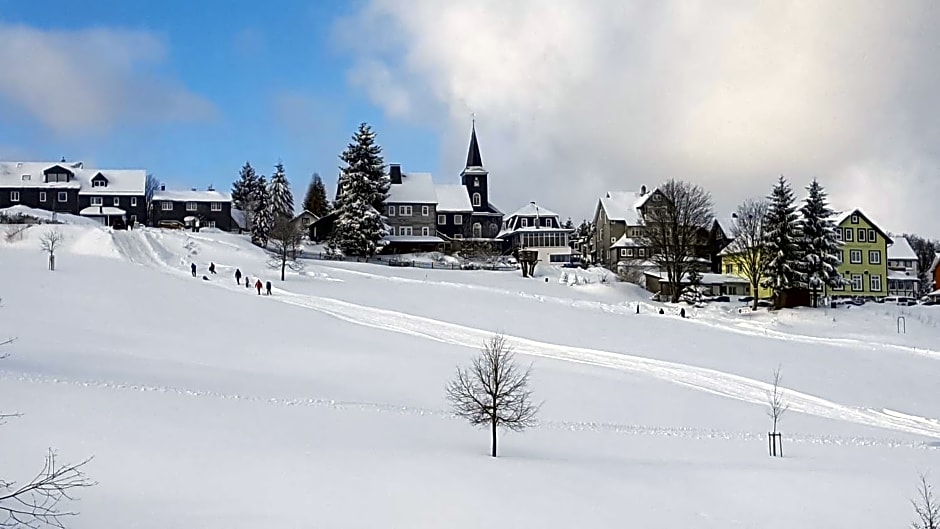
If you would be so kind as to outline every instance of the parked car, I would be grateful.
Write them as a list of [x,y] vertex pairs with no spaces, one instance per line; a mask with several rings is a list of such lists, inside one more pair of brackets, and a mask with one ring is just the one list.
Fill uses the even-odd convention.
[[713,298],[712,297],[712,301],[717,302],[730,302],[730,297],[726,295],[720,295]]
[[884,299],[884,303],[890,304],[894,304],[902,306],[913,306],[917,304],[913,298],[902,296],[889,296]]
[[745,296],[743,297],[738,298],[739,303],[740,302],[752,302],[754,298],[751,296]]

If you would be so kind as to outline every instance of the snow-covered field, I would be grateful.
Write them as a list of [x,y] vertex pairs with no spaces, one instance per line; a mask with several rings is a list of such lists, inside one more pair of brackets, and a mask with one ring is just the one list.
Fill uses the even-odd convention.
[[[114,232],[88,225],[41,225],[8,242],[0,232],[0,337],[17,336],[0,365],[0,410],[24,413],[1,428],[0,477],[23,479],[38,469],[46,446],[55,446],[66,460],[95,456],[87,471],[100,484],[84,491],[71,527],[197,528],[286,527],[334,528],[621,527],[888,527],[908,524],[918,475],[936,467],[940,437],[940,310],[936,307],[867,306],[829,310],[739,313],[739,302],[689,310],[688,320],[674,316],[678,308],[649,302],[647,292],[584,271],[576,286],[560,279],[565,270],[541,267],[539,279],[523,279],[518,272],[433,270],[316,260],[281,284],[261,251],[239,236],[208,230],[198,233],[149,230]],[[443,389],[458,364],[467,363],[483,339],[498,330],[514,341],[520,359],[534,364],[532,387],[543,404],[538,429],[504,435],[499,459],[488,458],[488,436],[449,415]],[[773,370],[780,364],[791,410],[782,423],[787,458],[766,456],[766,394]],[[38,242],[41,232],[56,228],[68,236],[54,272],[48,272]],[[276,283],[270,298],[234,283],[234,269]],[[210,260],[219,271],[207,281],[190,277],[191,261],[206,275]],[[897,333],[897,316],[905,316],[907,334]]]

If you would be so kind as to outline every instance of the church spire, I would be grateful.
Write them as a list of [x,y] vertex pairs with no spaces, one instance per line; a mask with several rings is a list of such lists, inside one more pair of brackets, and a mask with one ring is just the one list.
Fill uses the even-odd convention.
[[475,129],[475,119],[473,119],[471,138],[468,153],[466,167],[482,168],[483,165]]

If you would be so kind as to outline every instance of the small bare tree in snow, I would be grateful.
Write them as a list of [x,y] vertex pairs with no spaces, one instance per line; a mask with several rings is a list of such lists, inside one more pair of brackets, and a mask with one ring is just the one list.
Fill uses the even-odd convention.
[[773,424],[772,433],[777,434],[777,426],[782,416],[789,410],[789,405],[784,398],[780,386],[782,380],[781,373],[781,367],[778,366],[773,373],[772,389],[768,394],[768,404],[770,408],[767,413],[772,418]]
[[447,398],[453,405],[455,414],[476,426],[489,426],[491,433],[491,457],[497,457],[497,429],[501,427],[514,431],[522,431],[534,425],[539,406],[533,404],[529,381],[531,366],[523,370],[517,366],[511,344],[503,335],[497,334],[484,342],[480,355],[474,358],[469,368],[458,368],[456,376],[446,387]]
[[53,229],[41,236],[40,241],[41,249],[48,254],[48,262],[49,270],[54,271],[55,269],[55,252],[60,247],[64,240],[64,236],[59,230]]
[[[77,514],[77,512],[62,509],[64,503],[75,499],[73,495],[76,490],[95,485],[84,475],[83,468],[92,458],[86,459],[76,464],[61,464],[57,461],[55,452],[50,449],[47,454],[43,468],[30,480],[22,484],[0,478],[0,528],[19,528],[38,529],[42,527],[51,527],[64,529],[66,519]],[[0,413],[0,425],[5,419],[20,416],[15,413]],[[13,337],[0,341],[0,347],[13,343]],[[6,358],[9,354],[0,354],[0,359]]]
[[932,493],[932,488],[928,482],[925,475],[921,475],[917,494],[917,498],[911,501],[916,513],[917,518],[912,524],[913,529],[940,529],[940,505]]
[[304,265],[298,260],[298,256],[302,249],[303,237],[303,231],[288,219],[280,219],[269,234],[269,239],[273,246],[273,257],[268,264],[270,268],[280,268],[281,281],[285,281],[285,273],[287,268],[298,272]]

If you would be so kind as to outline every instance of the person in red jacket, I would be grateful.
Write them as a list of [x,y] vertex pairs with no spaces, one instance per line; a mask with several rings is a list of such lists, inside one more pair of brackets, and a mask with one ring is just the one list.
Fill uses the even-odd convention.
[[257,290],[258,295],[261,295],[261,293],[263,285],[259,278],[255,284],[255,286]]

